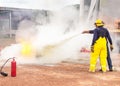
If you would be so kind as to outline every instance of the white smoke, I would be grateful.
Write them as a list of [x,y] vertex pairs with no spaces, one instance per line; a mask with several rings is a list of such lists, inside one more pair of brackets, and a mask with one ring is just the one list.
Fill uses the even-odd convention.
[[[74,60],[82,58],[82,54],[81,54],[80,50],[82,47],[86,47],[88,50],[90,47],[92,36],[90,35],[84,35],[80,33],[84,30],[83,26],[79,26],[79,11],[76,7],[72,6],[68,6],[64,8],[56,11],[50,11],[49,15],[44,17],[42,21],[41,20],[40,16],[38,16],[36,21],[41,24],[36,25],[35,23],[31,21],[25,20],[20,23],[19,28],[16,34],[16,38],[17,44],[12,45],[2,50],[1,55],[2,58],[16,57],[17,61],[22,64],[24,63],[43,64],[57,63],[62,61],[69,60]],[[31,45],[35,50],[34,54],[32,56],[26,57],[21,55],[20,53],[22,46],[20,42],[22,39],[22,41],[24,40],[31,44]],[[47,21],[45,17],[49,17],[49,19]]]
[[120,18],[119,14],[120,16],[120,10],[117,10],[117,11],[114,9],[119,9],[120,7],[119,2],[120,4],[120,0],[113,0],[115,1],[111,0],[102,0],[101,5],[101,13],[109,17],[116,18]]
[[[119,36],[120,36],[119,29],[117,29],[116,25],[115,27],[115,22],[118,22],[115,20],[120,20],[120,15],[119,17],[120,13],[120,10],[116,10],[118,11],[114,10],[120,8],[120,4],[119,6],[120,0],[113,0],[115,1],[111,0],[102,0],[101,5],[101,10],[100,11],[101,17],[104,21],[106,26],[108,29],[109,30],[113,30],[111,31],[111,35],[113,42],[114,48],[113,52],[118,53],[119,53],[119,45],[120,41]],[[116,24],[117,26],[117,23]]]

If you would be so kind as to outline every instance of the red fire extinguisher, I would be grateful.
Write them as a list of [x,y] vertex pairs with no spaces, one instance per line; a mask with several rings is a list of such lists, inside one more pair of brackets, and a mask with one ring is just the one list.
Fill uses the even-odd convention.
[[13,57],[13,61],[11,63],[11,75],[12,77],[16,77],[16,62],[14,58]]

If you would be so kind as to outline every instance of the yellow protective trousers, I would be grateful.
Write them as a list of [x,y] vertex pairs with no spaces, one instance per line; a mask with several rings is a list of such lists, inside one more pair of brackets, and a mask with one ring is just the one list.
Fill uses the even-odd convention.
[[99,56],[100,57],[100,61],[101,67],[103,72],[106,72],[107,67],[106,69],[107,61],[106,63],[107,55],[107,47],[106,42],[107,44],[106,39],[105,37],[100,37],[95,43],[93,47],[94,47],[94,52],[91,52],[90,57],[90,66],[89,71],[91,72],[95,72],[97,60]]

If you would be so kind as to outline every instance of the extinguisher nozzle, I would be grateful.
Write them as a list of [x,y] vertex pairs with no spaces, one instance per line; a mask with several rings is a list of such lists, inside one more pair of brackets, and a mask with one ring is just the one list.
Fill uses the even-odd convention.
[[8,74],[4,72],[0,72],[1,75],[6,77],[7,75],[8,77]]

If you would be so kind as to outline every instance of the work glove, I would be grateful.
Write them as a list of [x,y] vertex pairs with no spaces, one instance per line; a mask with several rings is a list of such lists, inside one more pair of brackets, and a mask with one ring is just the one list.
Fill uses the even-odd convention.
[[94,52],[94,48],[95,47],[91,46],[91,52]]
[[110,47],[111,51],[114,49],[112,44],[111,46],[110,44]]

